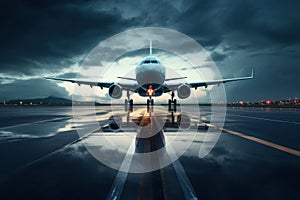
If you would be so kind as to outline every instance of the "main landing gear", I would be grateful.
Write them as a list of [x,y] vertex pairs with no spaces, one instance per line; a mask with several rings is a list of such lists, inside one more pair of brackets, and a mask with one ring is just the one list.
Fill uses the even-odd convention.
[[127,99],[125,99],[125,112],[129,111],[132,112],[133,110],[133,99],[130,99],[130,95],[128,90],[127,93]]
[[[177,101],[178,100],[174,99],[175,95],[173,91],[172,91],[171,95],[171,99],[168,100],[168,111],[171,112],[176,112],[177,110]],[[127,98],[125,100],[125,112],[130,111],[128,112],[132,112],[133,110],[133,99],[130,99],[130,95],[128,90],[127,92]],[[154,100],[153,100],[150,95],[148,100],[147,98],[147,112],[149,112],[151,107],[151,111],[153,111]]]
[[[171,95],[171,99],[169,99],[168,104],[168,109],[170,113],[171,111],[176,112],[177,102],[176,98],[175,100],[174,97],[175,95],[173,91],[172,91]],[[173,107],[172,105],[173,103]]]

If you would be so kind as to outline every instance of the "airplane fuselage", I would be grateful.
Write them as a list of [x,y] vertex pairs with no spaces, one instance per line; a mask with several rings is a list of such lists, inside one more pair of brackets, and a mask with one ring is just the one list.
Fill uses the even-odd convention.
[[[160,96],[163,92],[162,87],[165,81],[166,71],[164,66],[161,61],[157,58],[153,56],[149,56],[145,58],[137,65],[135,72],[137,82],[140,87],[138,91],[139,95],[142,96]],[[154,90],[154,92],[149,94],[149,93],[150,88]]]

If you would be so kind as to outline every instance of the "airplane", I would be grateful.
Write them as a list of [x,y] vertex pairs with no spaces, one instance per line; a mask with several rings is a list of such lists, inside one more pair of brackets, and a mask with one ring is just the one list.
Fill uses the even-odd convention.
[[192,88],[196,89],[199,87],[204,87],[206,88],[210,85],[218,85],[224,83],[243,80],[252,79],[253,77],[253,68],[251,76],[207,81],[173,83],[169,84],[168,82],[172,80],[178,80],[188,78],[186,77],[166,78],[166,69],[161,60],[156,57],[152,55],[152,43],[150,40],[149,56],[146,57],[139,62],[135,69],[136,78],[120,77],[116,78],[133,81],[131,83],[109,82],[98,82],[77,80],[60,78],[44,77],[47,79],[62,81],[65,81],[78,84],[79,85],[88,85],[91,87],[96,86],[102,88],[108,88],[108,92],[110,97],[116,99],[120,99],[122,96],[123,90],[127,91],[127,97],[125,100],[125,110],[128,111],[128,104],[130,109],[132,112],[133,104],[133,99],[130,99],[130,92],[137,93],[143,97],[148,97],[147,102],[147,108],[149,108],[149,105],[153,106],[154,104],[152,97],[156,97],[160,96],[164,93],[171,93],[171,99],[168,100],[169,110],[170,111],[173,104],[173,111],[177,112],[176,111],[176,107],[177,103],[176,99],[174,99],[175,95],[174,91],[177,91],[177,96],[181,99],[185,99],[189,97],[191,93]]

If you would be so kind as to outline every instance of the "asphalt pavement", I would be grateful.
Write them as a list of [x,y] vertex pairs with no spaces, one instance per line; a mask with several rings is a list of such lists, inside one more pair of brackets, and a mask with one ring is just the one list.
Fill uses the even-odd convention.
[[[79,121],[74,125],[72,107],[1,107],[0,119],[0,199],[149,199],[300,199],[299,187],[300,171],[300,137],[299,133],[300,123],[300,110],[296,109],[228,107],[226,113],[213,111],[208,107],[200,107],[200,116],[191,116],[191,125],[195,117],[199,117],[213,129],[223,130],[209,154],[203,158],[199,158],[199,152],[207,129],[199,130],[196,137],[191,139],[185,134],[190,130],[183,130],[177,138],[177,143],[171,148],[166,148],[165,154],[172,160],[172,151],[176,151],[189,141],[188,147],[178,159],[164,165],[163,161],[162,168],[144,173],[131,173],[129,169],[134,170],[133,164],[136,158],[133,154],[137,140],[134,131],[128,130],[129,134],[119,131],[100,131],[89,125],[96,119],[100,127],[105,127],[113,121],[111,117],[117,111],[111,112],[111,107],[96,107],[96,118],[93,114],[95,111],[83,107]],[[115,148],[107,148],[104,143],[95,150],[101,152],[101,156],[107,160],[119,159],[114,168],[123,167],[124,171],[111,168],[105,161],[101,163],[91,148],[97,142],[102,143],[104,137],[110,140]],[[170,144],[174,141],[174,132],[163,129],[162,134],[163,139],[159,144],[165,143]],[[209,120],[212,115],[226,118],[224,127],[217,127]],[[155,116],[154,115],[137,125],[136,127],[143,126]],[[78,135],[78,129],[87,131]]]

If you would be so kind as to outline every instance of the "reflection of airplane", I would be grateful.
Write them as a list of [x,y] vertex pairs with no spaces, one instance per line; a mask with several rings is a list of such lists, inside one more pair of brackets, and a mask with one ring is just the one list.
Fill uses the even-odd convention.
[[48,79],[66,81],[74,83],[86,85],[90,85],[91,87],[96,86],[100,87],[101,89],[105,88],[109,88],[108,92],[111,98],[120,99],[122,96],[122,91],[125,90],[127,91],[127,97],[125,100],[125,106],[127,111],[128,103],[131,110],[133,106],[133,101],[130,97],[130,92],[138,93],[141,97],[150,97],[147,100],[147,106],[154,104],[152,97],[155,96],[155,97],[160,96],[164,93],[171,93],[171,99],[169,99],[169,110],[172,104],[174,105],[174,109],[176,112],[176,99],[174,99],[174,91],[177,91],[177,94],[180,99],[184,99],[189,97],[191,93],[191,88],[206,87],[210,85],[220,85],[218,84],[234,81],[244,80],[253,78],[253,69],[251,77],[245,77],[225,79],[208,81],[200,82],[191,82],[171,83],[167,83],[172,80],[184,79],[188,77],[166,78],[165,74],[166,71],[164,66],[160,60],[154,56],[152,56],[152,45],[150,41],[150,55],[146,57],[137,65],[135,70],[136,78],[118,77],[118,78],[132,81],[132,83],[108,82],[97,82],[76,80],[59,78],[45,78]]

